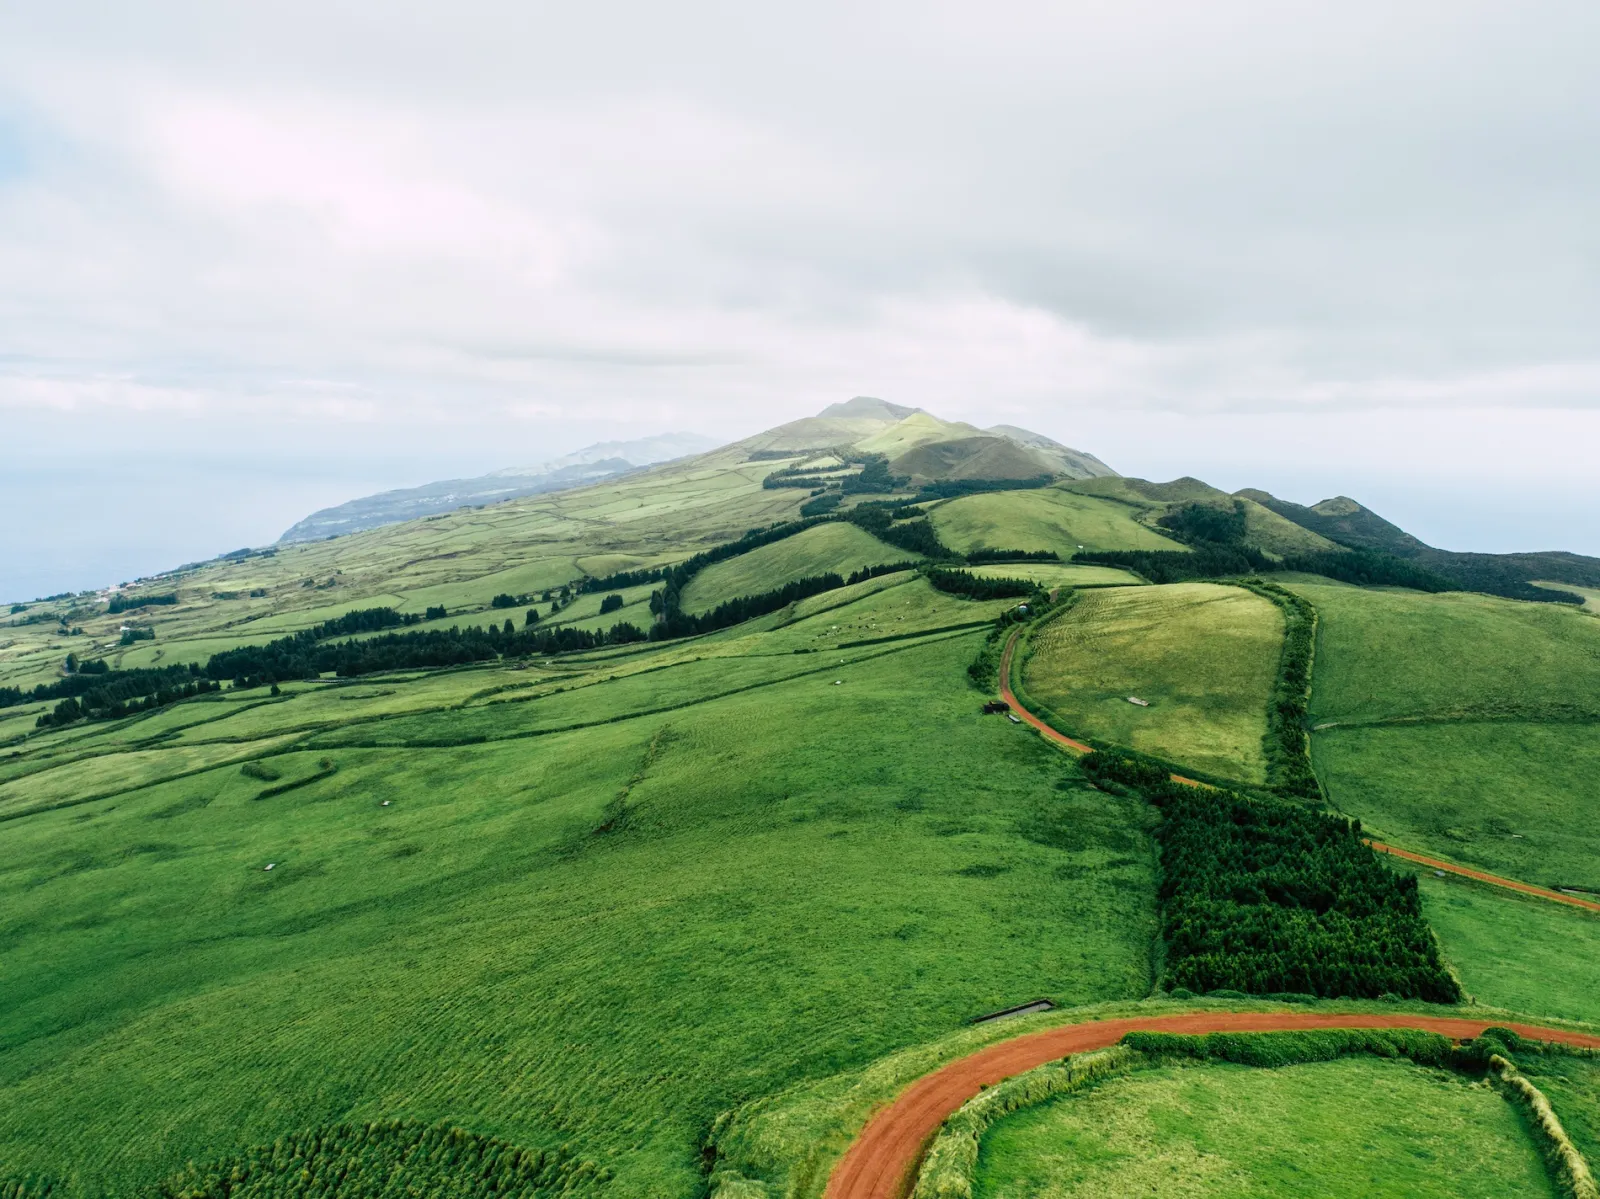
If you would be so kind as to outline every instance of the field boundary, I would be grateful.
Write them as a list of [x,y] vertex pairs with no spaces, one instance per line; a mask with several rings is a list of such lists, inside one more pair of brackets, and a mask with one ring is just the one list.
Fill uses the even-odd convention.
[[924,1152],[946,1119],[983,1090],[1016,1075],[1070,1055],[1115,1046],[1126,1033],[1141,1031],[1193,1034],[1219,1032],[1272,1032],[1323,1029],[1422,1029],[1460,1041],[1471,1040],[1493,1027],[1509,1028],[1525,1038],[1600,1049],[1600,1036],[1567,1029],[1482,1019],[1401,1014],[1296,1012],[1194,1012],[1170,1016],[1121,1018],[1066,1025],[1002,1041],[947,1064],[912,1083],[868,1121],[831,1172],[824,1199],[906,1199]]
[[[1363,838],[1371,848],[1414,863],[1500,888],[1590,911],[1600,913],[1600,902],[1591,901],[1528,883],[1434,858],[1374,840]],[[1002,656],[999,671],[999,697],[1009,705],[1022,722],[1034,728],[1049,742],[1079,755],[1095,752],[1093,746],[1064,734],[1027,709],[1014,693],[1010,680],[1013,652],[1022,632],[1020,628],[1009,638]],[[1173,772],[1172,781],[1187,785],[1208,785]]]

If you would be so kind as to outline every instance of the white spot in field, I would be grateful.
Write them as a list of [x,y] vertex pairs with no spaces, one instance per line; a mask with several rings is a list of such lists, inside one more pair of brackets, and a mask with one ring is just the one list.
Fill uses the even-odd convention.
[[1436,876],[1441,878],[1445,877],[1445,872],[1442,870],[1435,870],[1434,872]]
[[387,800],[383,801],[381,806],[390,806],[390,801]]
[[273,869],[276,863],[268,863],[264,868],[265,871],[269,871]]
[[842,685],[842,680],[835,680],[833,684],[834,685]]

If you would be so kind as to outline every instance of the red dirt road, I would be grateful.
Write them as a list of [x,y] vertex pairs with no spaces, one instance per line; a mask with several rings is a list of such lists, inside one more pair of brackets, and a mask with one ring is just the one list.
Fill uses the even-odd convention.
[[[1495,1022],[1479,1020],[1397,1014],[1291,1012],[1197,1012],[1162,1017],[1124,1018],[1062,1026],[1000,1042],[947,1065],[913,1083],[872,1117],[835,1168],[825,1190],[825,1199],[900,1199],[910,1191],[922,1153],[945,1119],[986,1086],[1067,1055],[1115,1045],[1128,1031],[1145,1030],[1184,1033],[1279,1031],[1327,1028],[1419,1028],[1461,1040],[1473,1038]],[[1516,1033],[1536,1039],[1600,1048],[1600,1036],[1522,1024],[1508,1024]]]
[[[1435,869],[1525,894],[1600,913],[1600,903],[1430,857],[1369,839],[1368,844],[1376,850]],[[1036,729],[1050,741],[1077,753],[1084,754],[1092,752],[1092,747],[1060,733],[1021,705],[1009,684],[1012,654],[1020,634],[1019,630],[1012,634],[1005,647],[999,669],[999,697],[1008,703],[1021,720]],[[1173,773],[1173,781],[1188,785],[1199,786],[1198,781]]]
[[1022,721],[1039,731],[1046,739],[1080,754],[1093,753],[1093,747],[1064,735],[1026,709],[1017,699],[1010,686],[1011,661],[1020,630],[1011,635],[1006,644],[999,667],[999,688],[1000,698],[1009,705]]
[[1600,903],[1519,881],[1460,866],[1369,839],[1366,843],[1375,850],[1430,867],[1526,894],[1600,913]]

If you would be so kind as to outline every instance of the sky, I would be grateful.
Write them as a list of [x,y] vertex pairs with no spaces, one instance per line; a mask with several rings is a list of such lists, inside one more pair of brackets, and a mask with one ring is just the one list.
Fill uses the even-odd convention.
[[1301,503],[1347,493],[1446,549],[1600,549],[1600,4],[1581,2],[1111,2],[744,5],[609,3],[99,3],[0,5],[0,509],[0,596],[86,588],[272,539],[308,511],[376,490],[535,462],[605,439],[684,429],[730,440],[860,393],[923,407],[949,419],[1020,424],[1094,453],[1127,474],[1266,488]]

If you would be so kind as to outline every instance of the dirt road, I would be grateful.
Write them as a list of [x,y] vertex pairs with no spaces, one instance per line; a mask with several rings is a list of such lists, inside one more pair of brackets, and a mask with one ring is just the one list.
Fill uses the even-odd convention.
[[1523,882],[1461,866],[1369,839],[1366,843],[1378,851],[1433,868],[1530,895],[1600,913],[1600,903]]
[[[1517,880],[1462,866],[1369,839],[1368,843],[1374,849],[1421,865],[1517,892],[1591,911],[1600,912],[1600,903]],[[1092,747],[1057,731],[1024,707],[1015,696],[1009,682],[1013,652],[1020,635],[1020,629],[1011,635],[1004,650],[999,669],[999,689],[1001,699],[1008,703],[1022,721],[1036,729],[1050,741],[1074,752],[1082,754],[1092,752]],[[1189,785],[1199,785],[1196,781],[1173,773],[1173,781]]]
[[[1325,1028],[1419,1028],[1464,1041],[1476,1036],[1493,1021],[1397,1014],[1292,1012],[1260,1013],[1201,1012],[1162,1017],[1112,1019],[1053,1028],[989,1046],[919,1079],[872,1117],[831,1174],[824,1199],[901,1199],[914,1183],[914,1169],[943,1120],[984,1087],[1066,1055],[1111,1046],[1129,1031],[1146,1030],[1193,1034],[1222,1031],[1279,1031]],[[1509,1023],[1519,1035],[1600,1049],[1600,1037],[1561,1029]]]

